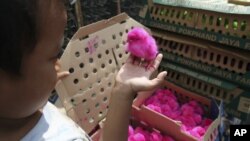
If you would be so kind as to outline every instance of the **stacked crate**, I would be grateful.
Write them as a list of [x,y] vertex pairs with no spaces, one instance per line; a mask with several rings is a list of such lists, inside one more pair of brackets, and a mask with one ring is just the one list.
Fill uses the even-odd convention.
[[140,11],[139,16],[134,17],[143,24],[151,28],[159,46],[161,51],[164,55],[164,59],[161,64],[161,70],[168,70],[168,75],[167,80],[177,85],[207,98],[214,98],[219,101],[223,100],[225,103],[226,112],[231,116],[238,118],[244,123],[248,119],[250,112],[250,33],[250,7],[228,3],[224,0],[208,0],[204,1],[194,0],[178,0],[174,1],[168,0],[144,0],[148,2]]

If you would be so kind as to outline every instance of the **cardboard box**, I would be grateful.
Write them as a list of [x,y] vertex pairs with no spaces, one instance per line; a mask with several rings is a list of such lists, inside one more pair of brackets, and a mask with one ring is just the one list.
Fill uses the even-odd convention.
[[71,74],[56,85],[56,90],[66,110],[67,115],[73,119],[78,124],[88,133],[91,134],[99,126],[99,122],[105,118],[108,108],[110,96],[114,84],[117,71],[126,60],[129,54],[125,52],[124,48],[128,31],[134,27],[144,27],[142,25],[125,14],[120,14],[110,19],[104,20],[98,22],[79,29],[72,38],[66,48],[60,60],[61,64],[62,70],[68,70]]
[[250,50],[250,27],[248,24],[250,21],[250,8],[246,6],[241,6],[237,5],[229,4],[225,1],[209,0],[205,1],[197,0],[157,0],[147,0],[148,4],[144,6],[139,13],[139,17],[135,17],[138,21],[147,26],[162,29],[168,31],[190,36],[197,38],[219,43],[240,49]]
[[206,74],[226,80],[237,85],[243,89],[250,90],[250,60],[248,52],[243,52],[236,50],[232,50],[224,49],[223,46],[200,40],[193,40],[193,39],[171,33],[159,31],[154,31],[153,29],[153,34],[157,41],[159,47],[164,56],[164,60],[167,62],[173,62],[182,65],[186,67],[197,71],[206,73]]
[[[133,109],[132,109],[134,117],[137,119],[146,123],[151,127],[158,129],[164,133],[169,135],[176,139],[178,141],[197,141],[197,139],[187,134],[181,130],[181,123],[178,121],[173,120],[146,107],[143,103],[152,93],[153,92],[143,92],[136,98],[133,104]],[[205,98],[194,93],[186,90],[173,84],[166,81],[165,82],[165,86],[176,94],[178,99],[179,100],[183,102],[190,100],[195,100],[200,103],[203,107],[207,107],[208,108],[205,108],[210,110],[211,103],[209,99]],[[218,130],[221,118],[218,114],[217,117],[210,126],[204,136],[204,141],[212,141],[216,140],[218,134]]]

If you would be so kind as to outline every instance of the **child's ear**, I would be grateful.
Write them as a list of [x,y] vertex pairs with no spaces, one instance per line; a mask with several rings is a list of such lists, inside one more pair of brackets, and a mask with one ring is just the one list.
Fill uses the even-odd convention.
[[62,79],[70,74],[68,71],[62,71],[61,68],[60,62],[58,58],[55,64],[55,68],[57,75],[57,81],[61,79]]

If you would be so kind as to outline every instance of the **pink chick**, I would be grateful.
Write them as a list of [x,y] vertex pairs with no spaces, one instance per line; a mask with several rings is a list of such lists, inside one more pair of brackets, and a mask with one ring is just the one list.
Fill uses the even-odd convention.
[[145,67],[151,67],[152,64],[150,64],[153,59],[155,59],[156,56],[158,52],[158,48],[155,39],[144,29],[139,27],[135,27],[130,31],[128,32],[127,39],[127,46],[126,50],[132,54],[133,56],[138,58],[149,62],[149,64]]
[[137,134],[131,135],[128,139],[128,141],[146,141],[146,140],[143,134],[139,133],[135,133]]
[[148,107],[148,108],[159,113],[162,113],[161,108],[161,107],[153,105],[154,104],[150,104],[146,106]]
[[130,136],[134,134],[134,130],[132,126],[130,125],[129,124],[128,135],[129,136]]
[[153,141],[162,141],[162,137],[163,138],[161,134],[153,131],[150,135],[150,139],[148,140]]

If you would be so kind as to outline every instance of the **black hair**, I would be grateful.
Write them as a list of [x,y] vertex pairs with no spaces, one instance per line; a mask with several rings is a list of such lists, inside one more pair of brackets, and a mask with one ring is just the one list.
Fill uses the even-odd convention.
[[37,1],[39,0],[2,0],[0,6],[0,69],[1,69],[9,73],[20,74],[20,69],[22,61],[23,55],[28,52],[32,51],[35,46],[37,38]]

